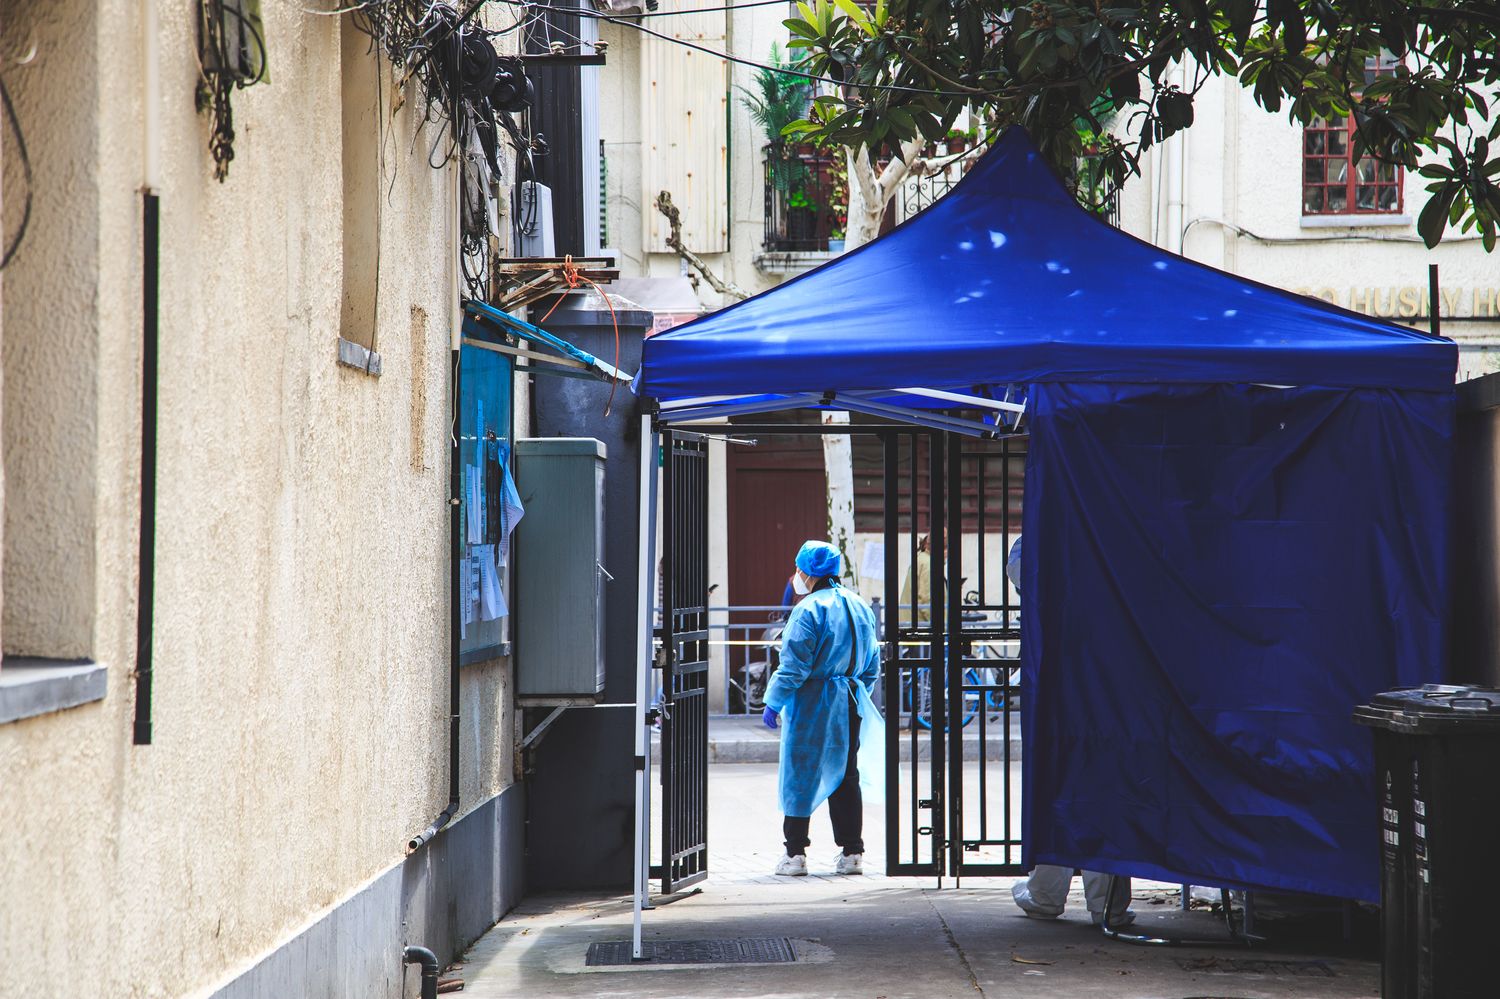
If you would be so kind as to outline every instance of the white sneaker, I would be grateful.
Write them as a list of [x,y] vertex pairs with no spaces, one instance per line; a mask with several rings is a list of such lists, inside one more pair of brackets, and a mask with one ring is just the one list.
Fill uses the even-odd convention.
[[840,853],[835,861],[834,873],[838,875],[863,875],[862,864],[863,854],[848,855]]
[[793,856],[783,855],[777,864],[773,874],[780,876],[806,876],[808,872],[806,863],[806,859],[804,855]]

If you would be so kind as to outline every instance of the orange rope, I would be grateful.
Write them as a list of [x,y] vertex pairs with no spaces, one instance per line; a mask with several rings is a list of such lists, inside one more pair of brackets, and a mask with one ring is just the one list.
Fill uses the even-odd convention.
[[[594,281],[581,274],[570,254],[565,255],[562,270],[562,275],[569,291],[576,290],[581,282],[587,283],[599,294],[609,309],[614,330],[614,341],[615,347],[614,368],[618,371],[621,347],[617,317],[613,305],[608,296]],[[604,414],[607,418],[610,415],[618,381],[612,376],[610,380],[611,387]],[[562,292],[537,325],[542,326],[566,297],[569,292]]]

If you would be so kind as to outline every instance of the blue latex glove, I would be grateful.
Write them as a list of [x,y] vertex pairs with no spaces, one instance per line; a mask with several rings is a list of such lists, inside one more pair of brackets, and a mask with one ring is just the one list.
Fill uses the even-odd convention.
[[777,729],[779,726],[779,712],[775,709],[768,706],[764,710],[762,718],[763,723],[770,729]]

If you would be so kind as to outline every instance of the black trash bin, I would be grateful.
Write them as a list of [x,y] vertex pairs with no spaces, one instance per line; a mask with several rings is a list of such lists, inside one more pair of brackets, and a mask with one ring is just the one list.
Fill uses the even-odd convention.
[[1355,721],[1375,729],[1376,772],[1382,807],[1382,999],[1492,999],[1499,994],[1493,949],[1500,941],[1500,868],[1494,853],[1500,845],[1500,689],[1430,685],[1384,693],[1355,710]]

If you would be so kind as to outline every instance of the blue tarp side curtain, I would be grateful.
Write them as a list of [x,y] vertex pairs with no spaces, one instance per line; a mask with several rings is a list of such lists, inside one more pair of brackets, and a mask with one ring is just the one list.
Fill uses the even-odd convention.
[[1351,708],[1386,688],[1439,680],[1445,658],[1447,515],[1452,398],[1444,393],[1235,386],[1041,385],[1034,394],[1024,513],[1023,606],[1024,834],[1029,861],[1212,885],[1275,888],[1373,900],[1378,897],[1378,842],[1369,732],[1351,722]]
[[1167,253],[1106,226],[1073,203],[1020,130],[1010,130],[949,195],[887,236],[771,291],[647,340],[637,387],[660,402],[694,398],[695,418],[758,395],[873,393],[913,386],[999,397],[1006,385],[1029,385],[1030,439],[1023,520],[1024,860],[1180,881],[1375,898],[1379,867],[1371,737],[1350,722],[1352,707],[1383,689],[1439,679],[1445,665],[1449,473],[1456,347],[1450,342],[1235,277]]

